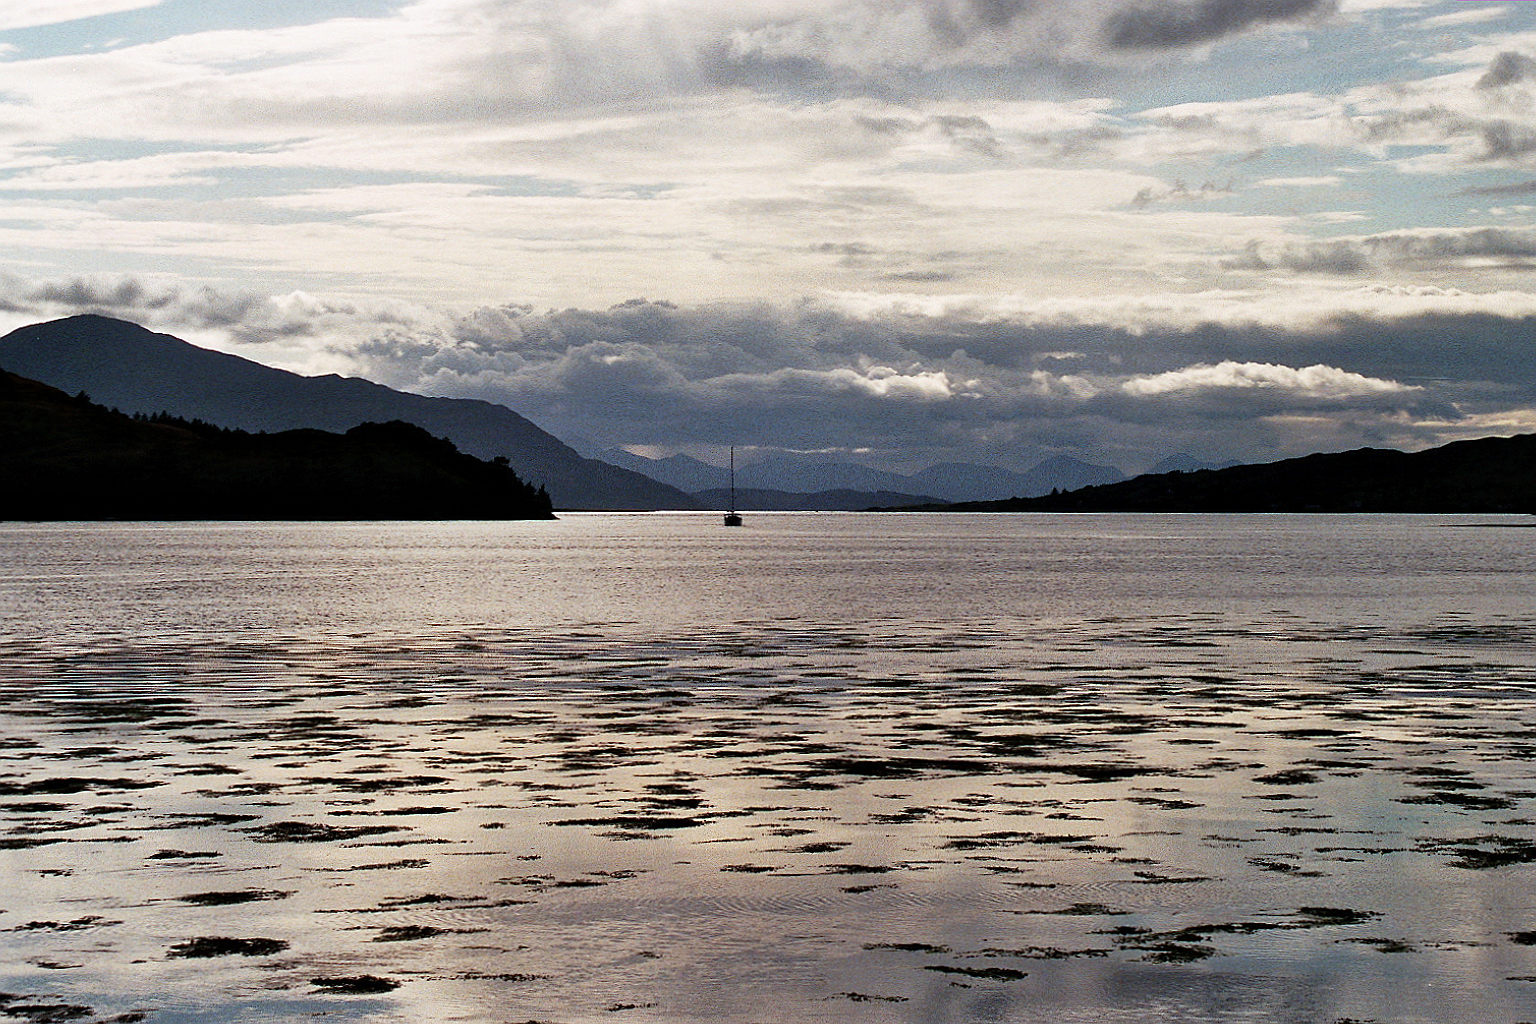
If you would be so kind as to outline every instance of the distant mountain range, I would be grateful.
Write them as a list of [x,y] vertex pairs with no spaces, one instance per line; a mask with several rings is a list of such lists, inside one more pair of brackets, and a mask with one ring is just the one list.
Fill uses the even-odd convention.
[[944,506],[942,510],[1084,512],[1132,511],[1169,512],[1387,512],[1410,513],[1536,513],[1536,434],[1462,441],[1415,453],[1375,449],[1313,455],[1266,464],[1242,465],[1224,469],[1142,475],[1131,480],[1034,498]]
[[[868,507],[903,503],[886,499],[896,496],[931,496],[914,501],[960,501],[1037,495],[1126,479],[1120,470],[1063,456],[1049,458],[1024,473],[970,463],[941,463],[910,475],[879,470],[854,462],[784,455],[738,464],[736,478],[739,496],[749,490],[765,494],[757,500],[780,502],[772,507],[825,508],[825,496],[836,491],[846,502],[864,502],[841,507]],[[704,492],[724,489],[727,471],[682,454],[654,460],[615,448],[601,453],[604,460],[640,472],[704,499]],[[796,504],[793,498],[766,498],[768,491],[778,495],[798,495],[805,499]],[[712,497],[705,504],[719,504]]]
[[142,519],[523,519],[552,517],[548,496],[520,480],[508,466],[470,457],[416,426],[399,422],[355,425],[343,435],[308,429],[256,435],[166,416],[131,417],[32,380],[0,371],[0,480],[0,518],[45,520]]
[[[860,511],[876,507],[933,503],[933,497],[892,492],[837,489],[807,493],[755,488],[737,488],[735,507],[740,511]],[[726,487],[695,492],[695,497],[705,505],[724,509],[729,501],[729,491]]]
[[405,421],[451,441],[466,453],[483,458],[504,456],[524,479],[546,488],[557,507],[593,509],[686,509],[698,506],[688,494],[629,469],[586,458],[510,409],[481,400],[427,397],[401,392],[365,380],[335,376],[305,377],[211,350],[123,321],[92,314],[24,327],[0,339],[0,367],[71,393],[83,391],[100,403],[131,413],[165,413],[251,431],[282,431],[304,427],[341,432],[364,422]]

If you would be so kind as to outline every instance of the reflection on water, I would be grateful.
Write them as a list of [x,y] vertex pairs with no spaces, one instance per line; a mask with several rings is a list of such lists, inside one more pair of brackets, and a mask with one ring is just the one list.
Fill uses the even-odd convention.
[[467,1020],[472,1021],[1520,1021],[1536,1006],[1535,580],[1526,531],[1437,519],[759,516],[743,531],[716,530],[713,517],[590,516],[546,525],[15,526],[1,529],[0,1016],[29,1021]]

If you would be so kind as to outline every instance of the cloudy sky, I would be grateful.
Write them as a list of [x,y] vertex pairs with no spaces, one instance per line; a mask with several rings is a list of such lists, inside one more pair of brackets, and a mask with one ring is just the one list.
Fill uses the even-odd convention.
[[1061,452],[1136,470],[1170,453],[1251,460],[1370,444],[1417,448],[1456,438],[1536,429],[1536,4],[1528,0],[279,0],[7,0],[0,20],[0,328],[93,309],[288,369],[361,375],[407,390],[500,400],[580,446],[710,455],[724,445],[848,453],[894,469],[954,459],[1024,467]]

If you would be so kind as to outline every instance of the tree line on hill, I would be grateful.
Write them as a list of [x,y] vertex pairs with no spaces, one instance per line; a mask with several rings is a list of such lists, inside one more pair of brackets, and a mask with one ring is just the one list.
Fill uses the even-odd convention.
[[548,493],[520,479],[503,458],[484,461],[460,452],[452,443],[405,422],[364,423],[339,434],[310,428],[258,434],[165,413],[129,415],[95,404],[83,392],[72,397],[41,383],[0,370],[0,473],[10,484],[0,492],[0,518],[36,520],[333,519],[533,519],[553,517]]

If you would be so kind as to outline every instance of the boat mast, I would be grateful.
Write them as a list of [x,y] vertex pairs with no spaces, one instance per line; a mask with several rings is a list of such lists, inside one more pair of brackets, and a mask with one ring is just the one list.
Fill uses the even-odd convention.
[[724,517],[724,525],[728,527],[738,527],[742,525],[742,517],[736,512],[735,503],[734,445],[730,449],[730,483],[728,511]]

